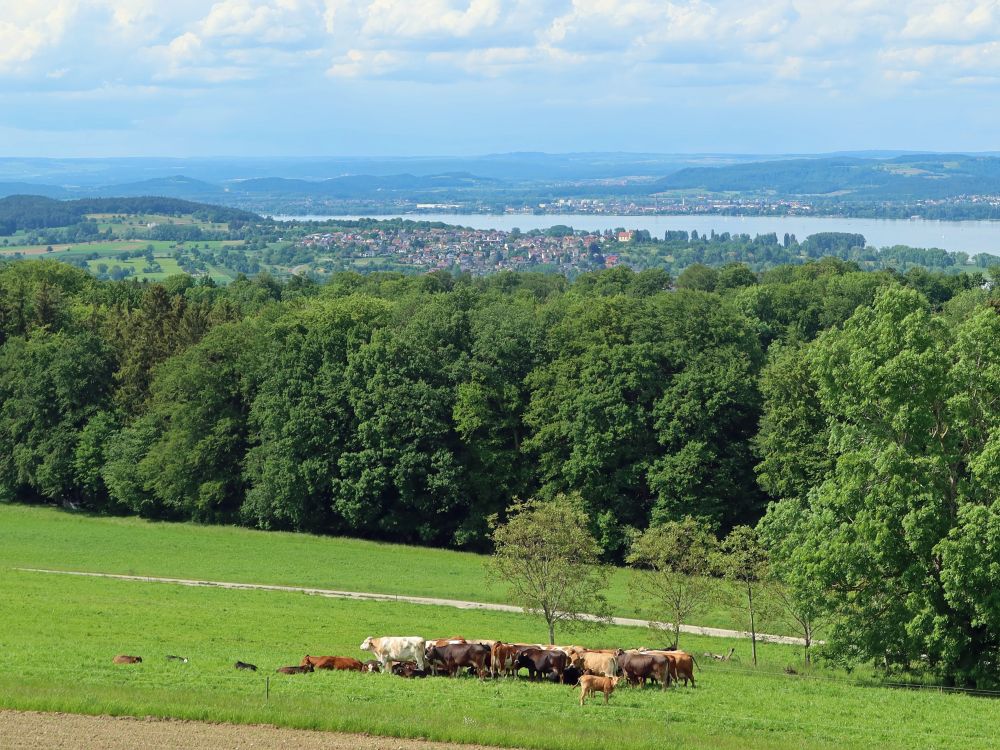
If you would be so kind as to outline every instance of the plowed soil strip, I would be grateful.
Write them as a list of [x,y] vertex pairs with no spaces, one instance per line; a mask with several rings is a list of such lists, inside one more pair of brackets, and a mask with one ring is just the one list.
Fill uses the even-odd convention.
[[241,750],[253,748],[292,748],[302,750],[486,750],[485,746],[453,744],[415,740],[281,728],[268,725],[237,725],[161,719],[11,711],[0,710],[0,747],[4,750],[90,750],[94,748],[105,750],[157,750],[171,748],[183,748],[193,750]]

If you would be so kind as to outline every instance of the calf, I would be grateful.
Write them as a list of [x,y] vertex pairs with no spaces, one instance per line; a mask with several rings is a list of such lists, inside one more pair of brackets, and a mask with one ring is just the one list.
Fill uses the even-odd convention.
[[380,664],[378,660],[368,660],[362,664],[362,671],[370,673],[376,673],[380,672],[381,668]]
[[124,655],[120,654],[121,655],[116,655],[113,659],[113,663],[118,664],[133,664],[142,662],[142,658],[139,656]]
[[579,684],[581,688],[580,705],[584,705],[586,697],[598,691],[602,691],[604,695],[604,703],[608,704],[610,694],[612,693],[619,679],[618,677],[604,677],[593,675],[583,675],[580,679]]
[[428,676],[428,670],[419,667],[415,661],[406,661],[392,664],[391,669],[392,674],[406,678],[423,678]]
[[257,671],[257,666],[253,664],[240,661],[236,661],[233,668],[241,670]]
[[314,671],[314,667],[310,664],[303,666],[284,666],[277,669],[275,672],[285,674],[297,674],[310,673]]

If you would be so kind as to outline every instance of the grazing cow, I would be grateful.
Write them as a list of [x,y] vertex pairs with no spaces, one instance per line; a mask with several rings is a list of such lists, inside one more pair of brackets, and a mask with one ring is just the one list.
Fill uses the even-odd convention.
[[240,661],[236,661],[233,668],[241,670],[257,671],[257,666],[253,664]]
[[647,679],[652,678],[660,680],[662,690],[667,687],[669,679],[668,672],[668,659],[661,654],[641,653],[636,651],[620,652],[618,660],[623,673],[630,684],[637,684],[644,688]]
[[184,663],[188,663],[189,660],[185,657],[173,655],[167,655],[166,658],[169,661],[178,661]]
[[617,658],[614,652],[587,650],[581,652],[574,650],[573,664],[585,673],[611,677],[615,676],[619,671]]
[[392,661],[415,661],[418,668],[422,670],[426,669],[425,660],[426,641],[417,635],[411,637],[369,637],[360,645],[359,649],[370,651],[379,661],[383,672],[388,672],[388,664]]
[[665,656],[668,660],[668,680],[675,680],[679,682],[682,678],[686,687],[690,680],[692,688],[695,684],[693,673],[693,668],[695,663],[693,657],[685,652],[677,650],[663,650],[661,651],[645,651],[642,653],[657,654]]
[[515,663],[516,669],[525,668],[529,671],[529,679],[534,680],[537,674],[543,676],[555,671],[561,681],[563,673],[568,665],[569,658],[564,652],[556,650],[545,650],[537,648],[525,648],[518,652]]
[[458,643],[440,646],[430,645],[426,648],[425,655],[428,663],[433,667],[439,665],[450,675],[457,677],[461,667],[473,667],[481,679],[486,677],[486,662],[490,652],[489,648],[485,645],[473,643]]
[[134,664],[143,662],[141,656],[135,656],[119,654],[113,658],[113,663],[118,664]]
[[502,672],[505,676],[509,676],[517,670],[515,662],[519,648],[516,644],[509,644],[498,641],[493,644],[491,651],[491,667],[492,675],[495,677]]
[[605,677],[593,675],[583,675],[580,679],[579,684],[581,688],[580,705],[584,705],[586,697],[591,696],[594,692],[601,691],[604,695],[604,703],[608,705],[609,697],[618,683],[619,677]]
[[418,667],[415,661],[406,661],[392,664],[391,669],[392,674],[406,678],[423,678],[428,676],[428,671]]
[[275,672],[285,674],[296,674],[311,673],[315,670],[311,664],[307,664],[303,666],[284,666],[277,669]]
[[310,664],[316,669],[362,671],[364,666],[359,660],[348,657],[330,656],[312,656],[306,655],[300,664],[303,666]]

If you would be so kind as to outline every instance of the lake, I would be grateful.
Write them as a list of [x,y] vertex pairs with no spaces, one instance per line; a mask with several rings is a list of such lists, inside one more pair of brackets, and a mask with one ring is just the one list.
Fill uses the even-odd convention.
[[[864,235],[869,246],[884,247],[898,244],[925,248],[934,247],[952,251],[963,251],[971,254],[986,252],[1000,255],[1000,222],[980,221],[939,221],[920,219],[896,220],[796,217],[741,217],[698,215],[670,216],[632,216],[560,214],[537,215],[525,214],[405,214],[402,218],[424,221],[437,221],[480,229],[522,230],[541,229],[560,224],[588,231],[619,228],[644,229],[661,238],[666,230],[694,230],[700,233],[716,232],[743,233],[754,235],[775,232],[780,240],[785,233],[794,234],[800,241],[811,234],[828,231],[856,233]],[[357,219],[361,216],[318,216],[274,216],[278,220],[312,220]],[[392,216],[378,216],[373,218],[388,219]]]

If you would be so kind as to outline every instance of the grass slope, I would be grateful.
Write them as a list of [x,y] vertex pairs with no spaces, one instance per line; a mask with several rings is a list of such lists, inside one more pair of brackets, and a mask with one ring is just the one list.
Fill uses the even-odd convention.
[[[985,699],[874,688],[703,664],[697,689],[619,690],[607,708],[596,701],[581,709],[570,687],[500,680],[483,683],[471,678],[408,681],[384,675],[318,673],[300,676],[274,675],[275,666],[297,662],[305,652],[362,655],[356,647],[366,635],[384,633],[454,634],[532,640],[544,629],[538,621],[521,615],[388,603],[322,599],[300,594],[209,589],[15,572],[0,569],[0,706],[8,708],[177,717],[215,721],[248,722],[533,748],[587,750],[617,745],[633,748],[912,748],[979,748],[996,746],[992,726],[996,703]],[[586,645],[631,644],[646,632],[636,628],[610,628],[571,636]],[[783,646],[764,647],[763,660],[777,665],[793,653]],[[112,655],[123,652],[143,655],[142,665],[112,666]],[[247,674],[231,669],[236,658],[259,664],[261,672]],[[167,653],[187,656],[188,665],[165,661]],[[265,699],[265,678],[270,677],[270,697]],[[266,561],[245,559],[247,563],[266,566]]]
[[[0,547],[0,567],[41,567],[58,569],[299,586],[501,603],[506,602],[504,589],[489,582],[484,572],[485,556],[468,553],[294,533],[256,531],[242,528],[176,523],[157,523],[135,518],[101,518],[37,507],[0,505],[0,528],[14,530]],[[644,617],[629,589],[629,571],[614,570],[609,596],[616,615]],[[720,596],[714,597],[713,606],[696,620],[699,625],[735,629],[744,627]],[[783,632],[789,629],[779,621],[765,621],[759,627],[762,632]]]

